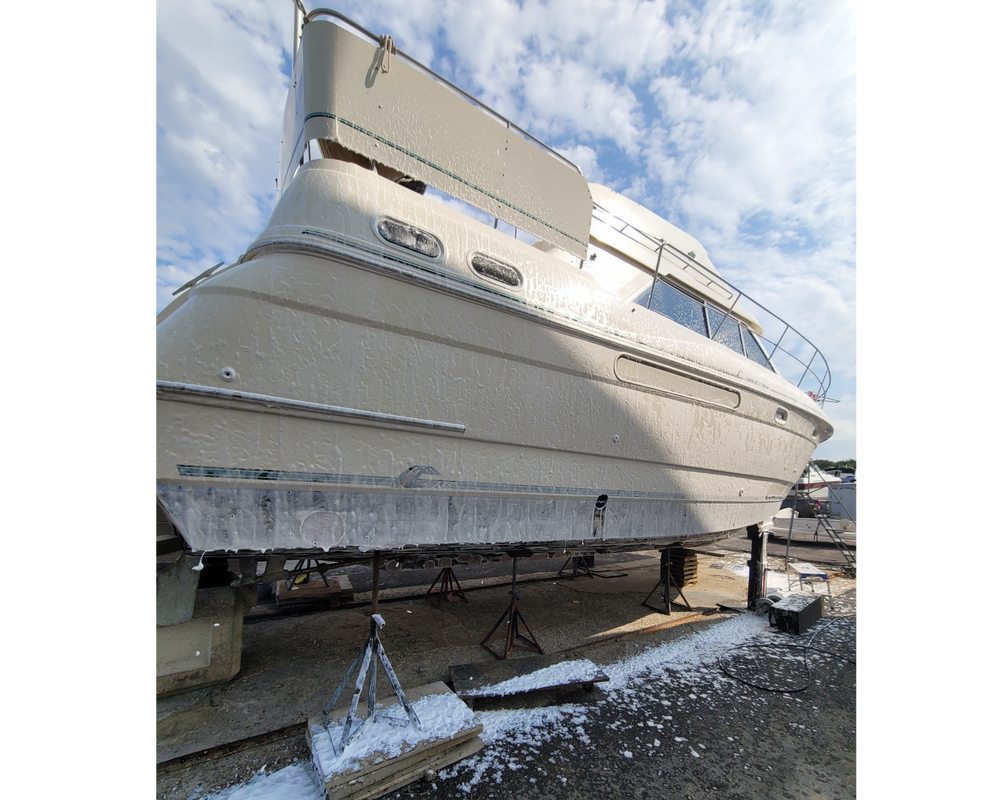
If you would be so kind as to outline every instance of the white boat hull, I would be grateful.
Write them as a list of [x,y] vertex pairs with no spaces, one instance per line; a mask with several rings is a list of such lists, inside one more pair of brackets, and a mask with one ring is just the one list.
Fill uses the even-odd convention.
[[[427,201],[351,164],[313,161],[287,190],[249,258],[192,289],[158,324],[157,497],[193,551],[286,552],[581,547],[610,548],[711,540],[773,516],[817,444],[832,430],[819,408],[775,374],[646,310],[604,293],[579,295],[580,270],[441,207],[428,214]],[[521,295],[484,285],[448,265],[430,268],[378,244],[369,220],[379,211],[418,221],[442,234],[453,251],[484,250],[520,267],[526,278]]]

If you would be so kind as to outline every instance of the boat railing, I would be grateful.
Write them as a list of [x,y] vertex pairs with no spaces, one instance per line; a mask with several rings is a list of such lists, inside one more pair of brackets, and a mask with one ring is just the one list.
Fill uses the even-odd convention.
[[512,122],[496,111],[434,71],[398,49],[388,36],[378,36],[339,12],[325,8],[318,8],[304,16],[303,26],[320,17],[330,17],[336,19],[345,26],[369,39],[380,47],[392,47],[392,56],[399,58],[450,89],[484,112],[511,130],[561,162],[571,167],[582,175],[582,170],[574,163],[564,156]]
[[764,347],[765,356],[774,369],[805,392],[820,405],[824,405],[832,377],[828,363],[817,347],[795,328],[747,294],[687,253],[666,241],[651,235],[595,203],[595,212],[601,220],[655,256],[654,282],[659,276],[663,255],[668,254],[686,269],[698,274],[698,281],[708,288],[723,287],[733,298],[726,309],[725,304],[718,304],[720,311],[724,311],[724,318],[713,326],[709,338],[713,341],[740,305],[740,309],[756,317],[763,333],[754,333]]

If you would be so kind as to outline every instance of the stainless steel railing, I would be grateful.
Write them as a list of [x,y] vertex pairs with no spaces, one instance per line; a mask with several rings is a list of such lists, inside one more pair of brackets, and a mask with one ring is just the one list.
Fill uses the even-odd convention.
[[685,268],[697,272],[701,281],[710,288],[713,284],[726,289],[734,298],[727,308],[718,307],[725,315],[722,321],[713,325],[710,337],[713,341],[740,302],[757,319],[763,330],[763,334],[755,334],[760,341],[769,346],[770,352],[765,351],[768,362],[784,377],[811,396],[821,407],[825,403],[832,376],[828,363],[818,348],[796,329],[731,283],[670,243],[649,234],[595,203],[595,210],[603,221],[656,256],[656,267],[654,278],[658,277],[663,254],[668,253],[683,263]]

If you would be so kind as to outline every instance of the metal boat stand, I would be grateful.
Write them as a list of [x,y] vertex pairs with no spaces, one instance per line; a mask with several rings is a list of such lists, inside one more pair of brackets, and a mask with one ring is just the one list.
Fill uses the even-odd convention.
[[[682,605],[670,599],[670,591],[671,587],[675,588],[679,596],[683,601],[683,607],[690,611],[694,610],[684,596],[680,586],[675,582],[671,570],[671,548],[664,548],[661,552],[660,579],[647,596],[641,605],[666,614],[671,615],[671,604]],[[664,599],[665,611],[648,603],[649,598],[654,594],[662,583],[664,587]]]
[[[497,659],[502,660],[508,659],[514,648],[529,650],[544,654],[542,647],[530,629],[524,617],[519,610],[517,605],[518,597],[516,587],[516,580],[518,556],[514,555],[513,561],[511,601],[507,609],[481,643],[481,646]],[[504,650],[502,655],[493,650],[488,643],[496,631],[506,620],[507,630]],[[524,636],[519,629],[519,622],[523,625],[529,637]]]
[[[628,573],[617,573],[609,570],[597,569],[593,567],[593,556],[571,556],[563,565],[557,574],[557,577],[567,577],[574,579],[581,573],[591,578],[597,577],[606,579],[611,578],[626,577]],[[572,573],[568,575],[564,575],[565,570],[572,561]]]
[[[452,568],[448,566],[441,569],[424,598],[440,609],[442,600],[460,599],[468,604],[466,596],[459,583]],[[440,581],[440,590],[435,588]]]
[[[372,612],[369,636],[361,652],[344,677],[335,693],[322,711],[322,718],[335,753],[341,753],[352,737],[363,726],[364,720],[359,721],[357,709],[366,679],[368,679],[367,704],[365,719],[371,719],[375,722],[384,721],[397,726],[404,726],[411,722],[421,730],[420,721],[404,693],[380,640],[378,631],[386,623],[378,613],[378,582],[381,557],[377,551],[373,556]],[[385,712],[376,712],[376,687],[377,667],[373,662],[373,656],[377,656],[397,698],[407,715],[407,720],[391,716]],[[335,707],[338,699],[355,671],[361,665],[355,685],[355,689],[339,742],[334,740],[329,714]]]

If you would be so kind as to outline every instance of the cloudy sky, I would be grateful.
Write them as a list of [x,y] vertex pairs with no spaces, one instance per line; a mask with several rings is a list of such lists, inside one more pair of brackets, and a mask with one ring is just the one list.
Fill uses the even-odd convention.
[[[834,373],[826,409],[836,427],[835,437],[817,450],[817,458],[855,458],[856,333],[855,16],[852,2],[618,0],[481,0],[476,3],[441,0],[368,0],[330,4],[376,34],[390,33],[399,47],[577,162],[588,179],[617,189],[700,239],[724,276],[806,335],[825,355]],[[160,0],[156,20],[156,190],[157,246],[156,311],[165,306],[175,288],[219,261],[233,262],[258,233],[274,204],[281,119],[290,68],[293,0]]]

